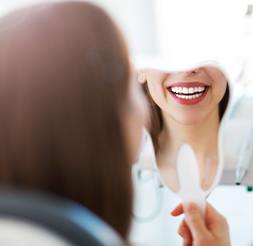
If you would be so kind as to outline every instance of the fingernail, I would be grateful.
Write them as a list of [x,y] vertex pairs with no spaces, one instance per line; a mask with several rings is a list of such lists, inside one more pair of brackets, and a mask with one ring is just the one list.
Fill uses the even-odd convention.
[[174,209],[168,213],[171,215],[173,215],[173,213],[175,209]]

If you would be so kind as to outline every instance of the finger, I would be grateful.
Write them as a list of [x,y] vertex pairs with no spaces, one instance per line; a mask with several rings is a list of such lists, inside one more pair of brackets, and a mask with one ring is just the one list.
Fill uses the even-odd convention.
[[183,241],[189,242],[187,241],[191,242],[192,240],[191,232],[190,231],[185,220],[183,220],[179,227],[178,232],[178,234],[185,240]]
[[192,246],[192,241],[190,240],[185,239],[187,240],[185,240],[184,238],[183,242],[183,246]]
[[197,206],[196,204],[192,203],[185,205],[185,218],[193,239],[197,239],[200,235],[203,236],[208,233],[205,223],[203,215],[202,215],[200,210]]
[[178,216],[184,213],[183,208],[183,206],[184,205],[180,204],[169,213],[173,216]]
[[211,205],[209,204],[207,205],[206,214],[206,223],[208,227],[220,225],[222,226],[226,226],[227,223],[225,218]]
[[211,204],[207,203],[206,212],[206,216],[205,214],[206,220],[219,220],[221,216],[219,213]]

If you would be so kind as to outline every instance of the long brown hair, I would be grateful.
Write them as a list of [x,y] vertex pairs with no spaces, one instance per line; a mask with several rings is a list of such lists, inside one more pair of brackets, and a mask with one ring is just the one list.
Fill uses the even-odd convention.
[[117,28],[107,14],[98,7],[84,2],[73,1],[47,3],[31,6],[2,18],[0,22],[0,178],[0,185],[45,191],[72,199],[91,209],[116,229],[126,239],[130,224],[132,207],[132,191],[130,165],[127,154],[121,117],[123,108],[127,102],[128,83],[130,75],[130,69],[127,50],[123,39]]
[[[148,88],[147,84],[146,82],[143,86],[143,90],[146,97],[147,98],[150,110],[150,121],[149,130],[153,143],[156,154],[158,152],[160,147],[159,144],[159,138],[160,134],[164,127],[164,122],[161,110],[157,104],[153,100]],[[229,98],[229,88],[228,83],[227,85],[224,96],[223,97],[219,104],[219,116],[220,120],[221,120],[226,110]]]

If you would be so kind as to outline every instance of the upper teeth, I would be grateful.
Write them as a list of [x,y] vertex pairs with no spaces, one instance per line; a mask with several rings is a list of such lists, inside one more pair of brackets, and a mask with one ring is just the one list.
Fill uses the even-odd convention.
[[175,93],[186,94],[192,94],[198,92],[202,92],[206,89],[205,88],[204,86],[199,86],[201,87],[171,87],[171,91]]

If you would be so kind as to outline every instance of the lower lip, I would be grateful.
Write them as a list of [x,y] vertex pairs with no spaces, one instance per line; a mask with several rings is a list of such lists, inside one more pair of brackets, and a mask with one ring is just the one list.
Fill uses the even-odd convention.
[[200,103],[202,101],[203,101],[207,94],[208,90],[208,88],[207,88],[202,95],[196,98],[192,99],[188,99],[180,98],[178,97],[169,90],[170,93],[175,100],[181,104],[186,105],[192,105]]

